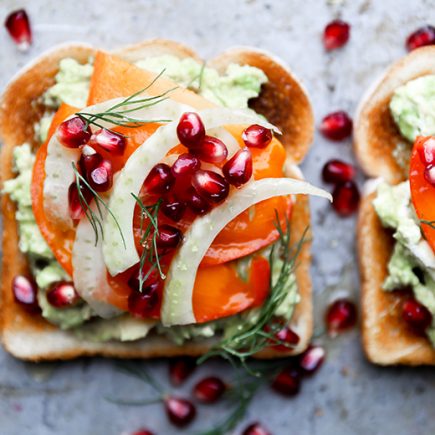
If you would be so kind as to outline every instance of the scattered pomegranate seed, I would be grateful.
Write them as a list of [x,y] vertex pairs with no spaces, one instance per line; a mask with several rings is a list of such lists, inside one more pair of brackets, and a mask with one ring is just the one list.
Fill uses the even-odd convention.
[[175,180],[172,174],[171,169],[167,164],[161,163],[155,166],[150,172],[147,177],[144,183],[145,188],[149,193],[156,194],[162,194],[168,191],[173,185]]
[[428,137],[422,144],[418,149],[419,155],[422,162],[425,166],[431,165],[435,164],[435,137]]
[[192,358],[179,358],[170,361],[169,369],[170,379],[174,386],[180,386],[193,372],[197,366],[196,361]]
[[352,181],[347,181],[345,182],[339,183],[336,185],[332,194],[333,198],[332,206],[338,214],[344,217],[348,216],[355,212],[358,208],[360,199],[360,194],[357,185]]
[[414,299],[409,299],[403,303],[402,310],[402,315],[403,319],[407,322],[410,327],[417,332],[422,333],[432,324],[432,315],[428,309],[423,305]]
[[101,155],[95,151],[95,149],[88,145],[85,145],[82,149],[81,157],[80,157],[78,165],[82,175],[87,178],[89,173],[99,165],[103,159]]
[[264,148],[268,146],[272,140],[273,135],[271,130],[257,124],[254,124],[244,130],[242,134],[242,138],[244,142],[247,147],[258,148]]
[[418,29],[409,36],[406,41],[406,47],[409,52],[420,47],[435,44],[435,27],[430,25],[426,25]]
[[288,396],[293,396],[300,392],[301,379],[301,375],[299,370],[293,366],[289,366],[283,370],[277,375],[272,384],[272,388],[276,391],[283,395]]
[[160,208],[163,214],[168,217],[175,222],[179,221],[182,217],[185,211],[186,207],[186,203],[178,200],[179,199],[173,198],[169,199],[165,198],[162,203]]
[[198,170],[194,175],[192,179],[192,184],[198,194],[207,200],[216,203],[223,201],[228,196],[229,190],[229,185],[225,179],[219,174],[215,172],[207,170]]
[[435,166],[431,165],[430,165],[426,167],[424,173],[424,178],[433,186],[435,186]]
[[185,112],[181,117],[177,127],[177,132],[178,138],[182,144],[189,148],[197,146],[201,143],[205,136],[205,128],[203,123],[201,119],[197,113],[191,112]]
[[158,248],[163,250],[170,249],[174,249],[178,246],[182,239],[182,235],[181,231],[174,227],[166,224],[159,226],[159,232],[157,236],[156,241]]
[[323,39],[324,46],[327,51],[330,51],[339,48],[343,46],[348,42],[350,35],[350,25],[342,20],[334,20],[327,25],[324,30]]
[[104,159],[93,169],[89,172],[87,177],[89,184],[95,191],[100,192],[105,192],[111,189],[113,182],[113,172],[112,165],[109,161]]
[[210,376],[199,381],[195,386],[193,392],[196,398],[200,401],[206,403],[214,403],[220,399],[226,390],[226,386],[224,382],[219,378],[214,376]]
[[197,215],[202,215],[206,213],[210,210],[211,207],[210,207],[209,203],[200,196],[199,196],[193,188],[189,193],[190,197],[187,199],[187,204],[190,209]]
[[104,128],[97,131],[91,136],[90,143],[92,146],[99,147],[104,150],[110,153],[117,155],[123,155],[126,147],[126,140],[124,136],[120,134],[110,130]]
[[74,220],[79,220],[85,215],[85,211],[83,207],[90,204],[93,198],[93,194],[87,187],[80,183],[80,189],[86,203],[82,205],[77,187],[77,184],[74,182],[70,185],[68,193],[69,211],[70,217]]
[[270,347],[276,350],[286,352],[290,351],[294,347],[299,343],[300,337],[292,329],[286,326],[275,334],[275,338],[281,342],[281,344],[276,344]]
[[[131,314],[136,317],[141,318],[148,318],[152,316],[160,300],[159,291],[161,285],[157,280],[154,283],[146,285],[145,282],[142,288],[142,292],[137,291],[133,290],[130,294],[128,298],[128,309]],[[137,283],[137,287],[139,291],[139,283]],[[130,280],[129,283],[130,286]]]
[[352,132],[352,121],[348,114],[344,111],[338,111],[329,114],[324,117],[321,123],[320,128],[321,133],[328,139],[336,141],[340,141],[350,136]]
[[188,400],[171,396],[169,396],[164,401],[167,414],[169,419],[175,426],[180,427],[184,427],[188,425],[195,418],[196,414],[196,409],[194,405]]
[[15,302],[16,302],[25,308],[30,312],[35,312],[39,311],[39,308],[37,298],[37,288],[35,283],[31,280],[26,277],[21,275],[16,275],[12,282],[12,289],[14,297]]
[[253,167],[252,154],[248,148],[244,148],[236,152],[234,156],[229,160],[225,164],[222,169],[223,174],[228,182],[236,187],[239,187],[248,182],[252,175],[253,171]]
[[357,312],[356,307],[354,303],[346,299],[336,299],[328,308],[326,314],[326,322],[328,333],[332,336],[351,328],[356,325],[357,316]]
[[271,433],[259,423],[255,422],[247,427],[243,432],[242,435],[271,435]]
[[227,158],[228,154],[228,150],[225,144],[219,139],[215,137],[209,136],[205,136],[200,145],[191,148],[191,152],[195,154],[198,158],[205,162],[214,163],[218,163],[222,162]]
[[60,143],[64,146],[70,148],[77,148],[87,143],[90,139],[91,135],[91,131],[89,127],[90,126],[86,126],[86,122],[79,117],[76,116],[65,121],[60,124],[57,130],[57,137]]
[[154,435],[154,433],[144,428],[142,428],[132,433],[131,435]]
[[303,371],[303,373],[307,375],[311,375],[319,369],[323,363],[325,359],[326,353],[324,347],[311,345],[299,358],[299,366]]
[[185,153],[180,155],[174,163],[172,167],[172,172],[174,176],[187,176],[193,174],[200,167],[200,163],[197,157],[189,153]]
[[50,286],[50,287],[46,294],[47,299],[50,304],[51,305],[57,308],[67,308],[71,307],[75,305],[79,302],[80,298],[79,294],[76,291],[72,282],[60,281]]
[[30,25],[30,21],[26,12],[24,9],[20,9],[9,14],[5,21],[5,26],[10,35],[20,50],[24,51],[28,49],[32,42],[32,34]]
[[336,183],[340,182],[349,181],[353,179],[355,174],[355,167],[352,165],[339,160],[334,159],[327,162],[324,166],[322,172],[322,176],[324,181],[330,183]]

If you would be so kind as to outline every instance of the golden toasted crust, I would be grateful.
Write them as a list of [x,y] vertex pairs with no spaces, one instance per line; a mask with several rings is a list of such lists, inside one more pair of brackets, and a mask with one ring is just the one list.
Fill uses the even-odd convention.
[[[26,259],[18,247],[18,236],[15,215],[15,206],[8,196],[4,195],[1,200],[3,219],[3,266],[0,314],[3,347],[18,358],[35,361],[62,359],[97,355],[124,358],[145,358],[184,355],[198,356],[206,352],[213,342],[189,343],[181,347],[162,337],[152,336],[136,342],[124,343],[119,342],[99,343],[78,339],[71,333],[60,330],[38,316],[31,315],[14,302],[11,290],[11,283],[14,276],[28,272]],[[20,74],[7,88],[3,96],[0,112],[0,131],[4,145],[1,158],[2,180],[13,178],[12,163],[12,153],[14,147],[26,141],[33,143],[33,125],[39,118],[41,111],[36,108],[33,112],[33,102],[52,84],[58,68],[59,60],[65,57],[73,57],[84,63],[94,51],[91,47],[69,46],[50,52]],[[305,243],[299,258],[299,265],[296,272],[301,298],[291,322],[292,326],[302,338],[294,353],[299,353],[307,347],[312,334],[313,325],[312,312],[311,283],[309,272],[310,260],[310,243]],[[164,52],[180,56],[197,56],[189,49],[171,41],[161,40],[154,40],[121,50],[118,54],[131,61],[135,60],[146,53],[161,54]],[[297,196],[291,219],[293,242],[297,242],[310,223],[308,197]],[[283,356],[282,352],[267,350],[258,357],[270,358]],[[308,127],[312,132],[312,124]]]

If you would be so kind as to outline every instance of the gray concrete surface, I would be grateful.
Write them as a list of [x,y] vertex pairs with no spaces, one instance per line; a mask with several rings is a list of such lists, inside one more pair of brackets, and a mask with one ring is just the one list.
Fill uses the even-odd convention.
[[[193,0],[142,1],[134,0],[115,1],[2,0],[0,4],[0,22],[12,9],[24,6],[31,16],[34,32],[34,45],[27,54],[19,54],[4,31],[0,29],[0,86],[4,85],[18,68],[47,48],[64,41],[79,40],[109,49],[128,43],[154,37],[172,38],[188,44],[206,58],[230,46],[244,44],[268,49],[284,59],[304,82],[311,97],[317,121],[326,113],[337,108],[353,112],[364,90],[389,63],[404,54],[404,38],[419,25],[435,22],[434,0],[349,0],[345,1],[307,0],[268,1],[252,0],[229,1]],[[237,432],[250,421],[261,419],[275,435],[300,434],[380,434],[435,434],[435,372],[429,368],[378,368],[367,363],[361,351],[359,331],[355,330],[335,340],[318,339],[328,347],[328,360],[317,376],[304,382],[302,394],[291,400],[282,399],[265,388],[259,394]],[[65,363],[36,365],[19,362],[0,350],[0,434],[10,435],[28,433],[34,435],[70,434],[119,434],[145,425],[159,434],[177,433],[168,423],[160,407],[121,407],[108,403],[105,397],[112,395],[134,398],[143,397],[151,392],[145,385],[116,372],[114,361],[101,359],[81,360]],[[318,330],[322,329],[322,316],[325,304],[339,292],[358,297],[358,280],[354,250],[354,220],[338,218],[323,201],[313,201],[313,224],[315,233],[313,274]],[[350,141],[332,144],[316,134],[314,146],[303,166],[307,179],[321,185],[320,170],[324,162],[334,156],[352,160]],[[322,48],[320,37],[324,25],[337,15],[352,23],[351,42],[342,50],[327,55]],[[201,407],[197,422],[183,433],[195,433],[219,420],[228,410],[223,406]],[[217,372],[230,379],[228,367],[221,362],[202,366],[180,392],[188,392],[195,380],[206,374]],[[167,386],[167,362],[162,360],[143,364]]]

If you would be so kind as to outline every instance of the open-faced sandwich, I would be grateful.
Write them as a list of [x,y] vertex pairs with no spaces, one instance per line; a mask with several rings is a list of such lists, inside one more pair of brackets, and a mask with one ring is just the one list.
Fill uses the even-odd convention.
[[362,284],[363,342],[366,354],[371,361],[380,364],[406,364],[410,365],[435,364],[435,151],[435,70],[435,47],[427,47],[416,50],[393,65],[363,100],[355,124],[355,152],[366,174],[377,179],[368,182],[365,197],[361,204],[358,227],[358,248]]
[[233,49],[205,64],[189,49],[171,41],[153,40],[112,53],[76,45],[56,48],[19,73],[7,87],[1,100],[0,127],[3,144],[2,160],[4,237],[1,312],[2,341],[6,349],[16,357],[33,360],[71,358],[82,355],[133,357],[223,354],[244,359],[255,354],[266,358],[304,351],[312,335],[312,313],[309,248],[310,244],[308,194],[329,196],[303,181],[295,165],[304,157],[312,140],[313,118],[309,101],[300,84],[286,68],[263,52],[251,49]]

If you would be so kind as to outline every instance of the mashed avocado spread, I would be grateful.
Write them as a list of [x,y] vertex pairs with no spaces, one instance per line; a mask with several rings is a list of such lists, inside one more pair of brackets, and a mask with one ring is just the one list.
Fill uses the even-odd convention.
[[[45,296],[47,289],[56,281],[70,279],[57,262],[43,238],[35,221],[31,206],[30,187],[34,156],[28,143],[14,148],[14,163],[17,177],[5,182],[4,190],[17,205],[16,217],[19,227],[19,249],[28,256],[32,272],[39,287],[38,300],[42,309],[42,315],[49,321],[56,324],[63,329],[70,329],[79,336],[85,339],[101,341],[114,340],[128,341],[144,338],[156,323],[135,319],[128,315],[124,315],[111,319],[96,318],[88,305],[84,303],[76,307],[65,309],[57,309],[50,305]],[[248,66],[230,65],[222,76],[215,70],[204,66],[193,59],[179,59],[173,56],[164,55],[136,62],[139,67],[158,72],[165,68],[165,74],[181,85],[189,87],[219,105],[234,108],[247,108],[249,99],[259,96],[262,84],[268,81],[262,70]],[[46,107],[46,112],[35,127],[36,138],[41,142],[46,140],[48,130],[54,113],[62,102],[77,107],[85,107],[88,95],[90,79],[93,70],[92,61],[82,66],[73,59],[63,59],[60,63],[58,73],[55,78],[55,83],[41,98]],[[253,309],[236,316],[200,325],[194,325],[165,328],[158,324],[155,329],[157,333],[165,335],[176,343],[180,345],[186,340],[211,337],[218,331],[222,331],[225,336],[243,323],[256,322],[257,310]],[[287,282],[288,291],[286,299],[276,312],[277,316],[290,319],[295,305],[300,300],[294,275]],[[236,262],[235,267],[241,270],[250,259],[247,257]],[[275,261],[272,280],[276,280],[280,269],[279,261]]]

